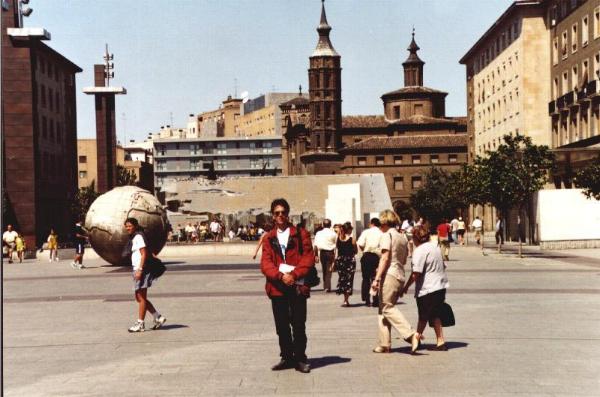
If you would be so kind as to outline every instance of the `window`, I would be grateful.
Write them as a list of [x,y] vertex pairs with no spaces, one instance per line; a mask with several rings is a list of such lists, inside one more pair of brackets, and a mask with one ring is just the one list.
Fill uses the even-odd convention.
[[567,31],[562,32],[561,49],[562,59],[566,59],[568,56],[568,50],[567,35]]
[[87,163],[87,156],[83,155],[81,156],[79,156],[79,163],[83,164],[86,163]]
[[47,120],[46,116],[42,116],[42,136],[43,138],[47,138],[47,131],[48,127],[47,124]]
[[43,85],[41,85],[41,101],[42,107],[46,107],[46,87]]
[[216,163],[216,169],[220,170],[227,169],[227,160],[225,159],[218,159]]
[[600,52],[597,52],[594,57],[594,76],[593,76],[595,80],[599,80],[600,78]]
[[82,179],[87,178],[87,171],[79,171],[79,178]]
[[582,62],[581,81],[581,85],[580,89],[583,89],[587,83],[589,79],[589,61],[585,58]]
[[199,144],[191,144],[190,147],[190,153],[191,155],[195,155],[199,154],[200,148]]
[[272,142],[264,142],[263,145],[263,153],[271,153],[273,152],[273,148]]
[[456,163],[457,161],[457,154],[449,154],[449,163]]
[[156,163],[157,169],[158,171],[162,171],[166,170],[166,162],[164,161],[157,161]]
[[60,110],[60,101],[59,94],[57,91],[55,94],[55,104],[56,110],[59,114]]
[[259,160],[255,158],[251,159],[250,160],[250,168],[254,169],[262,167],[261,166]]
[[575,53],[577,51],[578,45],[578,39],[577,32],[578,24],[576,23],[572,25],[571,34],[571,47],[572,53]]
[[376,165],[384,165],[385,163],[385,161],[384,156],[376,156]]
[[53,90],[50,88],[48,88],[48,94],[49,104],[49,108],[52,112],[54,109],[54,101]]
[[226,154],[227,152],[227,144],[225,143],[218,143],[217,146],[216,154]]
[[565,95],[568,91],[568,73],[569,72],[565,71],[562,76],[562,95]]
[[411,180],[411,183],[412,189],[419,189],[422,185],[422,180],[421,176],[413,176]]
[[200,160],[196,159],[192,159],[191,161],[190,159],[190,169],[193,170],[199,170],[202,168],[202,164]]
[[400,107],[398,106],[394,106],[393,109],[393,114],[394,119],[400,119]]
[[395,156],[393,157],[394,163],[395,165],[399,165],[403,163],[403,157],[401,156]]
[[398,191],[400,190],[404,190],[403,177],[395,177],[393,178],[394,186],[394,190]]
[[597,39],[600,35],[600,7],[596,7],[594,10],[594,18],[593,35],[594,39]]
[[357,160],[357,164],[361,166],[363,166],[367,164],[367,160],[366,157],[358,157]]
[[556,77],[554,78],[553,89],[553,98],[556,99],[560,96],[559,85],[559,81],[558,77]]
[[576,64],[572,69],[571,80],[571,89],[574,91],[576,91],[578,87],[579,81],[578,68]]
[[582,36],[582,47],[584,47],[588,45],[589,37],[588,17],[586,14],[582,19],[582,30],[581,34]]
[[414,107],[414,114],[417,115],[423,115],[423,105],[421,104],[415,104]]
[[553,48],[552,59],[553,65],[559,64],[558,63],[559,55],[558,41],[558,37],[555,37],[553,40]]
[[430,158],[430,162],[434,164],[439,163],[439,155],[431,155]]
[[415,164],[419,164],[421,163],[421,159],[419,155],[413,155],[412,158],[412,163]]

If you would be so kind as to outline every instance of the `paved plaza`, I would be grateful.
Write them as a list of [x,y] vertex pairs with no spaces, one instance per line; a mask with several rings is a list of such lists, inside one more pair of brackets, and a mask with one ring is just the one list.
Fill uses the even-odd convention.
[[[137,316],[129,270],[103,266],[102,260],[87,261],[89,268],[79,271],[71,269],[67,260],[50,264],[42,259],[21,264],[3,264],[3,382],[5,396],[234,396],[238,395],[391,396],[498,396],[503,395],[544,396],[600,396],[600,255],[595,251],[534,254],[521,260],[513,254],[499,255],[488,249],[486,256],[474,247],[453,247],[449,264],[450,287],[446,299],[454,308],[457,326],[445,329],[449,352],[422,351],[411,357],[407,343],[394,338],[392,354],[372,354],[376,341],[376,309],[360,305],[360,272],[356,274],[352,308],[341,308],[342,297],[316,289],[309,301],[308,354],[313,370],[309,375],[290,370],[272,372],[269,368],[278,361],[278,346],[269,302],[263,291],[264,280],[257,261],[241,256],[167,258],[168,272],[150,291],[150,299],[169,320],[163,329],[136,334],[126,332]],[[411,295],[402,299],[400,307],[412,324],[416,326],[416,305]],[[426,345],[435,341],[432,329],[425,332]]]

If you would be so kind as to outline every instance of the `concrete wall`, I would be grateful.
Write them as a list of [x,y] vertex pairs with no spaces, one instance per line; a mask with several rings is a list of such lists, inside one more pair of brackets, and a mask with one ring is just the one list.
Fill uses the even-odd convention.
[[542,248],[558,249],[563,248],[587,248],[600,247],[600,201],[587,199],[582,193],[582,189],[562,189],[558,190],[543,190],[538,193],[538,223],[540,242]]

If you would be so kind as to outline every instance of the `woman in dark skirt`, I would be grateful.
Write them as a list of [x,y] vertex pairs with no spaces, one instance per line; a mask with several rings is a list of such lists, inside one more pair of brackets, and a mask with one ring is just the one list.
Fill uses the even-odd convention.
[[335,266],[338,273],[338,282],[336,294],[344,294],[343,307],[349,307],[349,296],[352,295],[354,277],[356,266],[355,256],[357,252],[356,242],[353,239],[351,234],[353,229],[350,222],[347,222],[341,226],[336,244],[336,253]]

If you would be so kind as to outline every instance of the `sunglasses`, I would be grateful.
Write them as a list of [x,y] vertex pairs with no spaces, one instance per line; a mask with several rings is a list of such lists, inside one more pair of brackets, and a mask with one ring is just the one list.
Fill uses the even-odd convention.
[[274,211],[273,214],[275,216],[281,216],[279,215],[287,216],[287,212],[285,211]]

